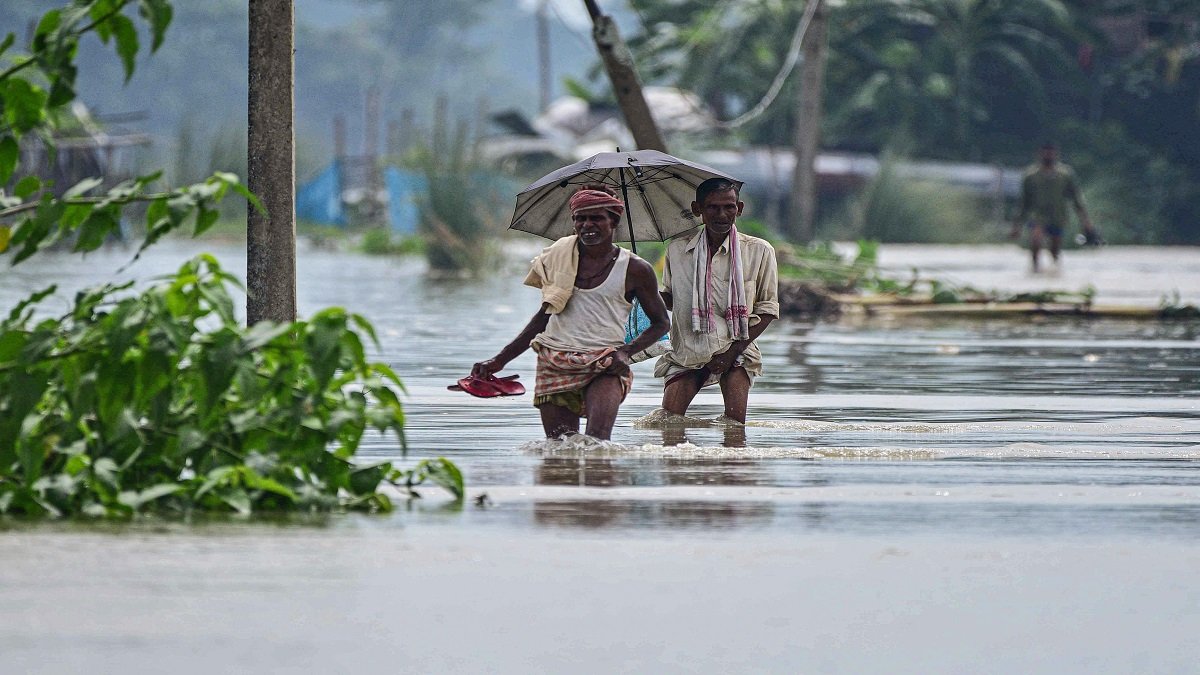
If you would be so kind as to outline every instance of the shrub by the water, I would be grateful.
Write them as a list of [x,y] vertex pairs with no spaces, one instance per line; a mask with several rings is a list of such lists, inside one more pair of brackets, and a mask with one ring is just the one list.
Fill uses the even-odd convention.
[[366,430],[395,433],[402,444],[404,416],[397,394],[402,382],[387,365],[368,362],[360,333],[374,340],[374,330],[363,317],[332,307],[305,320],[283,325],[261,323],[247,329],[237,322],[227,285],[237,283],[209,256],[184,263],[177,274],[138,294],[128,294],[129,284],[81,291],[71,312],[58,318],[36,318],[35,305],[54,289],[41,292],[16,307],[0,325],[0,513],[55,516],[73,514],[119,518],[146,511],[180,515],[199,510],[245,514],[265,510],[391,509],[390,498],[377,490],[385,482],[407,490],[429,479],[462,497],[462,476],[445,460],[426,461],[407,471],[383,464],[357,465],[351,460]]
[[937,243],[961,243],[985,241],[994,237],[997,229],[988,219],[977,200],[960,190],[947,186],[913,180],[898,173],[894,160],[885,157],[878,173],[864,192],[850,204],[840,224],[826,234],[835,239],[861,238],[884,242]]
[[[334,307],[288,325],[259,324],[247,330],[237,322],[227,286],[236,282],[209,256],[187,262],[176,275],[138,294],[128,284],[81,291],[67,314],[47,319],[37,306],[54,288],[32,295],[0,321],[0,514],[121,517],[147,511],[176,514],[204,511],[247,513],[264,510],[391,509],[390,498],[378,490],[386,482],[408,491],[429,480],[462,497],[462,475],[447,459],[423,461],[410,470],[353,463],[353,455],[368,428],[402,435],[404,416],[397,394],[402,383],[387,365],[367,361],[360,333],[375,337],[364,318]],[[144,205],[144,237],[138,252],[190,224],[196,237],[216,225],[223,197],[232,189],[262,207],[233,174],[219,172],[201,183],[152,193],[158,172],[103,189],[104,177],[89,175],[60,191],[33,166],[22,166],[24,144],[52,139],[76,93],[78,40],[90,31],[115,47],[127,78],[132,75],[141,44],[133,15],[145,22],[152,52],[160,44],[173,14],[170,0],[75,0],[67,6],[49,10],[34,28],[28,55],[9,55],[0,80],[0,186],[12,184],[11,192],[0,188],[0,253],[11,248],[13,266],[48,248],[70,242],[76,252],[94,251],[120,230],[127,205]],[[11,32],[0,44],[1,54],[17,43]]]

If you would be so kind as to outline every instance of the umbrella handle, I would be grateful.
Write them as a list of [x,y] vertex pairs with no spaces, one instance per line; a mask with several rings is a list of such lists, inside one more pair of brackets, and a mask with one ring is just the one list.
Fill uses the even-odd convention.
[[620,178],[620,186],[622,194],[622,198],[625,204],[625,211],[627,226],[629,230],[632,253],[637,254],[636,245],[636,239],[632,222],[626,183],[624,173],[624,168],[618,169]]

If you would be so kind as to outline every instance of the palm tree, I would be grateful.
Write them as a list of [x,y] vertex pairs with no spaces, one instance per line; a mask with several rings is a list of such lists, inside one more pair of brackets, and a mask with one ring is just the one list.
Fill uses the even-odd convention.
[[864,27],[876,28],[878,21],[891,21],[901,36],[920,44],[923,60],[950,84],[954,140],[967,155],[977,154],[973,128],[988,116],[983,102],[996,86],[998,73],[1008,78],[1021,90],[1013,94],[1040,100],[1044,93],[1038,67],[1042,62],[1070,68],[1075,60],[1066,47],[1066,39],[1070,31],[1070,11],[1060,0],[856,0],[847,3],[844,10],[848,19],[865,15]]

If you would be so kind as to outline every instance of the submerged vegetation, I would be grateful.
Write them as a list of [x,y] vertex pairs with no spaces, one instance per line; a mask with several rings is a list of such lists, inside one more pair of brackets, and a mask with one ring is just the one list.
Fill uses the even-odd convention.
[[[49,318],[40,303],[56,291],[51,286],[17,305],[0,324],[0,515],[126,517],[145,512],[184,515],[200,512],[322,511],[336,509],[390,510],[392,500],[379,488],[390,485],[410,494],[422,483],[439,484],[461,501],[464,481],[456,466],[444,459],[426,460],[405,471],[386,463],[363,465],[352,460],[367,431],[396,434],[403,448],[402,383],[389,366],[367,360],[363,337],[376,338],[365,318],[336,307],[324,310],[301,322],[240,326],[228,289],[238,283],[209,255],[185,263],[177,273],[140,292],[132,284],[108,285],[79,292],[67,313]],[[63,187],[21,171],[21,148],[24,143],[51,142],[59,119],[75,97],[76,54],[80,37],[91,32],[114,46],[129,78],[141,43],[132,12],[135,8],[152,35],[152,51],[160,45],[174,10],[168,0],[76,0],[67,7],[48,11],[36,26],[29,55],[5,56],[16,40],[10,33],[0,47],[0,253],[11,250],[10,265],[20,264],[47,247],[70,244],[77,253],[95,250],[118,231],[131,203],[144,207],[145,234],[138,253],[168,234],[190,227],[194,236],[210,230],[219,220],[219,205],[230,189],[245,196],[253,208],[262,208],[233,174],[219,173],[195,185],[156,191],[157,172],[104,189],[98,177]]]
[[489,175],[483,171],[474,158],[465,127],[460,126],[448,144],[442,127],[435,129],[432,145],[415,151],[415,163],[426,177],[426,192],[419,201],[420,230],[424,238],[423,250],[432,270],[445,273],[473,275],[483,271],[497,255],[492,235],[493,223],[490,215],[502,211],[500,195]]

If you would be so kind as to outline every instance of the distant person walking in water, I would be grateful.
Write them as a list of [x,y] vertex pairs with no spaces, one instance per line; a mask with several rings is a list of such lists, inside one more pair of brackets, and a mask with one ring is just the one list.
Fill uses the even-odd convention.
[[[491,376],[531,346],[538,355],[534,401],[549,439],[579,432],[581,416],[587,418],[586,435],[608,441],[619,407],[632,385],[631,356],[652,345],[669,330],[669,315],[658,292],[656,274],[648,262],[613,244],[614,233],[625,205],[606,188],[589,186],[576,192],[568,202],[576,234],[564,237],[542,251],[532,262],[525,284],[542,290],[542,306],[517,337],[492,358],[475,364],[471,374],[478,377]],[[635,297],[651,321],[649,328],[625,345],[625,326]]]
[[719,383],[724,402],[724,416],[745,424],[749,391],[754,377],[762,373],[762,358],[755,340],[779,314],[777,264],[773,247],[764,240],[738,232],[735,223],[743,208],[737,184],[722,178],[712,178],[698,185],[691,210],[705,224],[694,236],[672,239],[667,249],[661,287],[663,300],[673,313],[671,332],[672,349],[656,362],[655,376],[665,378],[662,407],[668,412],[683,416],[701,387]]
[[1029,244],[1033,271],[1038,272],[1040,251],[1044,243],[1048,243],[1049,252],[1055,265],[1059,264],[1062,237],[1069,220],[1067,210],[1068,204],[1073,206],[1085,236],[1089,242],[1094,241],[1097,236],[1088,216],[1074,173],[1070,167],[1058,161],[1058,148],[1053,142],[1046,142],[1040,148],[1038,162],[1027,169],[1022,179],[1020,209],[1013,223],[1010,237],[1016,240],[1024,223],[1029,232]]

